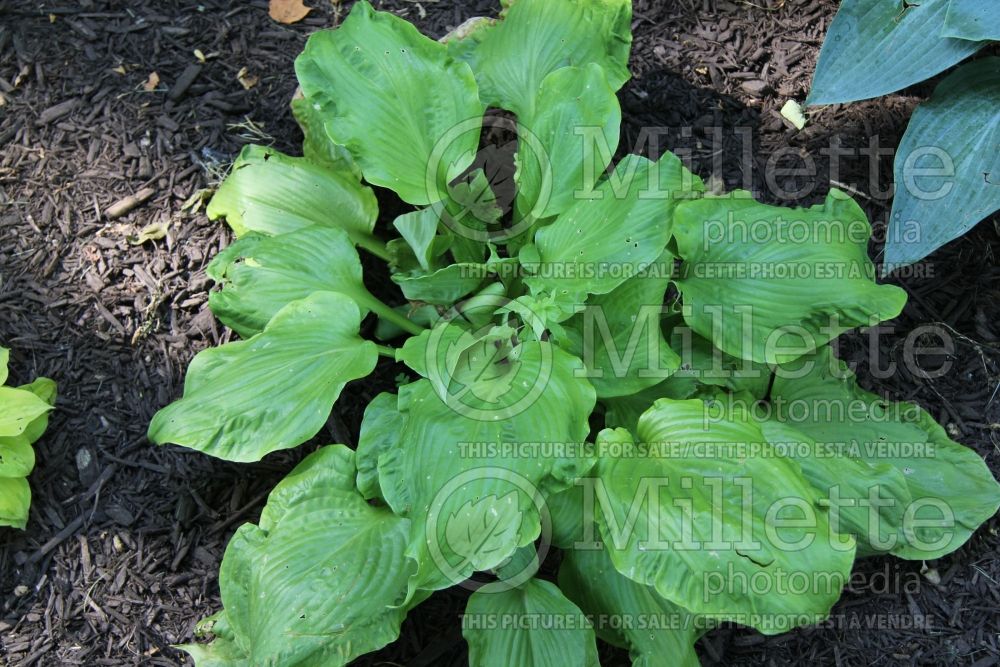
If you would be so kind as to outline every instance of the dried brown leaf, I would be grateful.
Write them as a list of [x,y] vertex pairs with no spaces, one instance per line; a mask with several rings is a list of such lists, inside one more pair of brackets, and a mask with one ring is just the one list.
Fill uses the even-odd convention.
[[302,0],[269,0],[269,16],[276,21],[285,24],[290,24],[295,23],[303,19],[312,10],[303,4]]

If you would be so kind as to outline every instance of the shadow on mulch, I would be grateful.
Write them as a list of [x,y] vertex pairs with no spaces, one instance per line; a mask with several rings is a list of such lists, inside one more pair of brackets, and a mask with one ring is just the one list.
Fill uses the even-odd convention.
[[[150,446],[143,434],[152,414],[180,393],[185,365],[197,351],[228,339],[207,310],[206,262],[230,240],[222,226],[180,211],[182,203],[201,188],[212,186],[243,143],[264,142],[294,153],[299,138],[286,104],[295,86],[292,63],[309,32],[336,23],[348,6],[320,2],[305,21],[289,27],[268,20],[265,3],[79,0],[75,3],[0,1],[0,288],[0,342],[12,349],[12,381],[47,375],[59,381],[60,397],[31,479],[34,496],[28,531],[4,531],[0,545],[0,646],[7,662],[18,665],[177,665],[186,659],[169,645],[189,641],[195,621],[219,608],[217,570],[227,540],[241,521],[256,520],[267,492],[315,443],[248,465],[229,464],[179,448]],[[835,2],[813,0],[749,3],[635,0],[633,78],[622,91],[623,147],[641,152],[678,151],[702,177],[773,200],[774,184],[785,188],[784,202],[816,203],[834,180],[857,192],[878,233],[884,233],[889,201],[874,191],[891,183],[891,157],[874,164],[864,155],[842,158],[836,173],[824,147],[867,148],[873,136],[894,147],[924,87],[871,102],[814,110],[805,131],[795,131],[777,113],[786,98],[803,99]],[[737,627],[714,631],[698,644],[704,664],[997,664],[1000,627],[1000,542],[995,518],[955,555],[926,564],[941,577],[938,584],[921,575],[921,564],[880,558],[857,563],[858,583],[835,608],[832,623],[769,638]],[[912,295],[905,313],[874,341],[861,333],[843,337],[842,356],[857,363],[862,384],[887,396],[919,402],[998,471],[1000,272],[992,248],[1000,247],[995,218],[925,261],[928,277],[897,279]],[[460,590],[438,593],[408,617],[398,642],[356,664],[459,665],[466,661],[458,623],[467,595]],[[928,323],[958,333],[952,371],[935,381],[900,373],[877,382],[865,366],[872,343],[889,359],[898,358],[909,333]],[[346,389],[320,440],[353,443],[366,402],[392,385],[399,368],[382,361],[374,376]],[[418,2],[380,2],[437,38],[470,16],[494,13],[494,0]],[[819,177],[787,176],[768,184],[764,174],[797,158],[815,159]],[[145,188],[153,189],[149,200],[115,221],[102,214],[110,205]],[[133,247],[127,238],[151,222],[170,224],[166,239]],[[390,293],[384,274],[372,269],[365,275],[377,292]],[[624,653],[605,649],[603,665],[628,664]],[[243,67],[258,82],[247,91],[237,78]],[[922,627],[891,627],[920,616]],[[154,71],[160,84],[144,90]],[[659,144],[646,143],[654,126]]]

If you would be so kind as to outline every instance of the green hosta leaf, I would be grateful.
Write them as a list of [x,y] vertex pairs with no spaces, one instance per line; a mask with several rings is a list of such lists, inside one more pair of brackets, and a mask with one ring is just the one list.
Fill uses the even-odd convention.
[[377,203],[371,189],[361,185],[349,168],[334,170],[306,159],[287,156],[270,148],[251,145],[245,147],[233,165],[232,170],[208,205],[207,214],[212,221],[222,216],[238,236],[253,232],[269,235],[285,234],[314,224],[343,229],[357,245],[372,245],[372,232],[377,214]]
[[269,237],[253,234],[241,238],[218,254],[207,268],[208,275],[223,285],[223,290],[211,293],[209,304],[214,314],[243,337],[248,338],[262,331],[275,314],[290,303],[320,291],[338,292],[351,298],[362,310],[362,316],[377,302],[364,286],[360,259],[347,233],[338,229],[315,225],[275,237]]
[[26,432],[35,420],[41,417],[51,410],[52,406],[33,392],[24,388],[17,388],[2,386],[0,390],[0,437],[18,436]]
[[465,332],[452,325],[422,336],[422,344],[405,347],[402,357],[431,377],[407,386],[406,416],[396,448],[378,458],[379,481],[385,499],[398,515],[414,517],[409,556],[419,562],[419,570],[410,582],[411,588],[439,589],[461,580],[477,570],[492,569],[512,554],[517,547],[528,545],[540,534],[542,495],[560,491],[589,469],[594,461],[583,445],[595,399],[591,385],[573,376],[580,362],[550,343],[530,342],[504,347],[500,338],[487,338],[487,345],[464,339]]
[[463,39],[451,40],[448,47],[456,57],[469,62],[479,83],[481,99],[488,104],[510,110],[523,119],[532,116],[542,81],[552,72],[567,66],[584,66],[593,62],[602,68],[612,89],[616,91],[630,78],[627,65],[631,42],[631,3],[626,0],[518,0],[510,5],[501,20],[478,27]]
[[387,12],[376,12],[366,0],[356,3],[347,19],[336,29],[311,34],[303,53],[296,60],[296,73],[306,97],[319,105],[329,137],[347,147],[360,165],[367,182],[393,189],[404,201],[418,206],[434,203],[447,197],[447,184],[470,165],[477,149],[484,106],[478,98],[476,82],[468,65],[451,60],[445,46],[420,34],[410,23]]
[[377,464],[380,456],[399,446],[401,434],[407,415],[399,409],[397,395],[385,392],[381,392],[366,407],[360,429],[357,450],[357,487],[362,496],[369,499],[383,496],[379,486]]
[[552,223],[536,232],[535,243],[539,261],[537,266],[527,265],[525,269],[539,273],[524,280],[535,290],[564,294],[607,294],[631,277],[639,274],[663,254],[670,235],[674,212],[679,201],[691,198],[703,188],[699,179],[685,169],[676,155],[666,153],[656,162],[631,154],[619,162],[612,174],[598,185],[589,198],[579,200]]
[[676,281],[685,301],[684,318],[695,331],[732,356],[769,364],[791,361],[852,328],[872,325],[900,314],[907,294],[898,287],[874,283],[874,267],[866,252],[870,228],[864,213],[849,196],[832,189],[824,204],[805,209],[768,206],[752,200],[746,192],[738,191],[725,196],[684,203],[675,214],[674,234],[684,265],[681,279]]
[[594,62],[582,67],[566,67],[552,72],[541,83],[533,114],[518,119],[519,150],[517,155],[518,169],[516,180],[518,184],[517,205],[521,214],[541,219],[562,213],[592,189],[616,150],[619,142],[621,114],[615,91],[607,82],[603,68]]
[[673,323],[670,336],[670,347],[680,354],[680,369],[662,384],[659,397],[682,399],[693,397],[705,387],[721,387],[732,393],[746,391],[756,399],[763,399],[769,389],[772,371],[767,365],[733,357],[721,351],[677,318]]
[[424,302],[439,305],[449,305],[474,291],[481,285],[488,274],[484,264],[455,263],[429,273],[418,271],[392,274],[391,278],[399,287],[408,300]]
[[291,667],[318,665],[344,665],[361,654],[378,649],[396,638],[406,610],[395,605],[402,599],[411,565],[404,556],[409,522],[368,504],[355,490],[354,453],[340,444],[322,448],[305,459],[272,491],[258,525],[243,524],[228,545],[220,571],[220,588],[225,611],[210,630],[218,637],[211,644],[182,647],[194,656],[198,665],[281,665]]
[[360,169],[355,163],[347,148],[332,141],[327,134],[320,110],[320,105],[301,97],[292,99],[291,106],[293,114],[303,133],[303,155],[307,160],[320,164],[337,171],[349,170],[355,177],[359,182],[362,176]]
[[[860,388],[845,363],[834,358],[829,348],[825,348],[803,359],[808,373],[803,377],[792,379],[779,372],[772,388],[772,401],[784,401],[785,409],[775,409],[775,418],[819,443],[830,462],[801,462],[805,473],[824,494],[832,485],[842,485],[840,496],[868,498],[869,488],[877,484],[880,496],[894,500],[895,505],[879,510],[882,518],[880,536],[865,530],[865,553],[888,551],[905,559],[931,559],[940,557],[962,546],[979,525],[991,517],[1000,505],[1000,488],[982,458],[975,451],[951,440],[931,416],[914,404],[886,401]],[[866,515],[860,511],[842,510],[847,526],[862,523]],[[902,480],[910,495],[897,487]],[[851,479],[852,475],[863,475],[862,479]]]
[[399,216],[393,221],[393,225],[410,247],[421,268],[426,272],[431,270],[431,264],[434,259],[434,246],[439,220],[437,213],[431,207]]
[[929,101],[916,108],[909,122],[894,162],[896,188],[885,252],[886,269],[891,269],[917,261],[970,229],[977,223],[1000,207],[1000,102],[1000,57],[986,57],[961,66],[941,82]]
[[598,441],[623,445],[599,459],[597,494],[601,535],[617,570],[637,582],[653,586],[660,595],[696,614],[743,623],[772,634],[825,615],[838,598],[850,572],[856,546],[850,538],[832,539],[827,512],[819,505],[820,493],[804,480],[799,465],[790,458],[764,456],[753,448],[765,440],[759,427],[741,406],[711,412],[701,400],[679,401],[660,399],[638,420],[638,441],[650,447],[648,451],[628,448],[631,437],[625,431],[603,432]]
[[672,267],[672,257],[666,252],[651,266],[649,273],[631,278],[607,294],[589,297],[581,313],[564,324],[568,337],[568,350],[583,360],[587,370],[587,376],[600,399],[630,395],[659,383],[678,369],[680,359],[663,338],[660,323],[664,309],[663,302]]
[[0,385],[3,385],[7,380],[9,369],[8,371],[9,357],[9,350],[6,348],[0,347]]
[[948,38],[939,36],[945,23],[949,0],[926,0],[908,4],[882,0],[843,0],[824,41],[807,104],[826,104],[847,102],[875,97],[896,91],[929,78],[959,62],[982,47],[985,43]]
[[979,0],[948,0],[948,7],[944,27],[941,33],[941,37],[979,41],[984,40],[1000,41],[1000,3]]
[[371,373],[378,359],[375,345],[358,337],[360,311],[350,298],[334,292],[319,292],[288,305],[276,314],[262,333],[250,339],[199,352],[188,368],[183,398],[157,412],[149,427],[149,439],[158,444],[176,443],[231,461],[256,461],[269,452],[296,446],[314,436],[326,421],[332,406],[346,383]]
[[587,618],[553,583],[538,579],[531,579],[519,588],[509,588],[500,592],[481,589],[470,596],[463,619],[463,635],[469,644],[469,667],[547,667],[557,665],[571,665],[583,667],[599,667],[594,631]]
[[31,496],[30,486],[24,477],[12,477],[10,478],[0,478],[0,526],[8,526],[19,529],[24,529],[26,525],[29,511]]
[[596,628],[597,636],[611,644],[629,649],[634,667],[650,667],[663,664],[675,665],[679,667],[696,667],[700,664],[693,644],[707,628],[698,626],[695,617],[686,610],[666,600],[651,587],[637,583],[618,573],[605,550],[570,550],[564,557],[559,570],[559,586],[590,618],[608,620],[606,624],[598,623]]
[[0,437],[0,478],[9,478],[26,477],[33,469],[35,462],[35,455],[31,445],[31,441],[23,434],[18,436]]
[[[28,384],[22,385],[19,389],[30,392],[50,406],[54,408],[57,395],[57,385],[52,379],[40,377]],[[23,435],[31,444],[39,439],[47,429],[49,418],[49,411],[46,412],[32,420],[24,430]]]

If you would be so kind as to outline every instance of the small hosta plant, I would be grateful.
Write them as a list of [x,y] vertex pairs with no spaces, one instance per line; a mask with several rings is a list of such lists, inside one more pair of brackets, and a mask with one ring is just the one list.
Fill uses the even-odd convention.
[[[518,0],[506,3],[499,19],[476,19],[439,43],[422,35],[408,22],[358,1],[340,28],[313,34],[295,64],[302,95],[292,105],[305,137],[302,158],[247,146],[209,205],[210,218],[225,218],[238,237],[207,269],[221,287],[209,297],[213,312],[244,339],[199,353],[188,368],[183,397],[156,414],[148,433],[156,443],[178,443],[227,460],[248,461],[306,442],[322,430],[343,388],[382,364],[405,364],[397,390],[376,395],[367,406],[355,448],[333,444],[311,453],[273,490],[257,523],[241,525],[228,545],[219,575],[223,608],[199,626],[212,641],[184,646],[200,665],[340,665],[395,640],[405,616],[434,592],[458,584],[474,589],[461,623],[472,665],[597,665],[597,638],[628,649],[636,664],[695,664],[694,641],[718,622],[735,621],[770,634],[826,617],[858,556],[885,553],[926,560],[951,552],[998,509],[1000,489],[977,453],[955,442],[918,406],[888,401],[863,390],[831,346],[840,333],[899,315],[906,297],[900,288],[877,284],[865,246],[871,227],[856,202],[836,190],[812,209],[788,209],[760,204],[743,191],[712,197],[676,156],[628,156],[612,164],[619,140],[618,89],[628,80],[631,6],[624,0]],[[504,178],[483,138],[517,135],[513,193],[503,194]],[[385,262],[394,293],[380,300],[366,285],[359,252]],[[413,209],[390,220],[379,220],[376,189],[389,189]]]
[[35,466],[35,455],[32,444],[42,436],[48,425],[48,413],[53,408],[56,396],[56,383],[48,378],[38,378],[31,383],[17,387],[3,386],[7,383],[9,350],[0,346],[0,526],[9,526],[22,529],[26,526],[31,498],[31,492],[27,477]]

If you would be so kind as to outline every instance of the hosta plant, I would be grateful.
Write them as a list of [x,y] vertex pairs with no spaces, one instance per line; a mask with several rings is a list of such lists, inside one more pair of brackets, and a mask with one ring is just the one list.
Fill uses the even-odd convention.
[[[937,85],[930,99],[916,108],[896,153],[894,164],[895,193],[886,240],[885,263],[891,269],[916,262],[957,237],[1000,208],[1000,58],[988,55],[960,65]],[[994,0],[923,0],[919,2],[890,2],[883,0],[843,0],[823,44],[808,101],[813,104],[844,103],[888,94],[933,77],[1000,40],[1000,4]]]
[[[841,332],[897,316],[905,302],[902,289],[876,283],[866,249],[869,225],[859,205],[837,190],[811,209],[788,209],[760,204],[743,191],[712,197],[677,157],[628,155],[613,164],[621,121],[616,92],[628,78],[631,8],[624,0],[515,0],[495,19],[476,19],[438,43],[405,21],[358,1],[341,27],[313,34],[295,64],[301,91],[292,108],[305,136],[302,158],[257,146],[246,147],[209,205],[209,217],[226,219],[238,238],[209,264],[212,311],[243,339],[199,353],[188,368],[183,397],[156,414],[148,433],[156,443],[177,443],[229,461],[252,461],[320,434],[345,386],[384,364],[400,363],[398,385],[368,402],[355,447],[327,445],[311,453],[273,490],[257,523],[240,526],[227,547],[219,578],[223,607],[198,628],[213,640],[185,646],[199,665],[340,665],[395,640],[406,615],[436,591],[461,584],[473,590],[462,623],[471,665],[596,665],[598,638],[628,649],[636,664],[695,664],[694,640],[718,622],[734,621],[772,633],[826,617],[857,556],[890,553],[906,558],[934,558],[955,550],[1000,504],[1000,489],[977,453],[953,441],[924,410],[864,392],[830,346]],[[480,148],[485,135],[503,135],[504,127],[517,136],[515,193],[505,199]],[[386,189],[413,208],[389,220],[379,218],[376,194]],[[377,298],[364,279],[362,257],[392,280]],[[822,243],[790,231],[826,230]]]
[[54,404],[56,396],[56,384],[48,378],[38,378],[29,384],[18,387],[4,386],[8,378],[9,349],[0,347],[0,526],[8,526],[23,529],[27,522],[31,497],[31,492],[27,477],[35,466],[35,455],[32,444],[41,437],[48,425],[48,414]]

